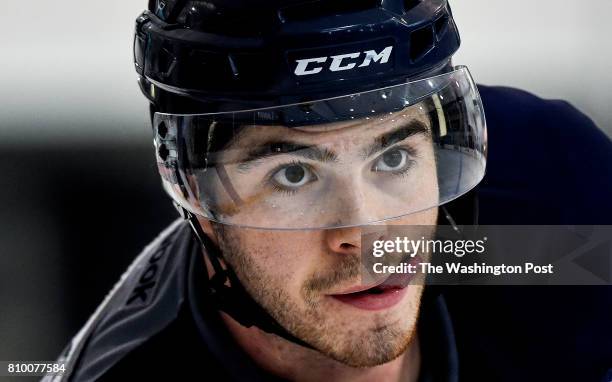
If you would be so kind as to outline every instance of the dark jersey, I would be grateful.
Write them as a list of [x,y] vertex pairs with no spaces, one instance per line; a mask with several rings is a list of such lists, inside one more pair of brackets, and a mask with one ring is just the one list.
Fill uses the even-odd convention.
[[[541,99],[529,93],[512,88],[479,86],[488,124],[488,150],[487,173],[478,190],[479,224],[530,224],[575,225],[612,224],[612,142],[590,119],[565,101]],[[454,324],[462,380],[517,381],[611,381],[603,378],[612,365],[612,285],[596,286],[528,286],[448,287],[443,291]]]
[[526,92],[512,88],[479,86],[488,126],[488,154],[486,175],[478,190],[481,224],[568,224],[572,225],[589,224],[612,224],[612,142],[591,120],[568,103],[560,100],[544,100]]

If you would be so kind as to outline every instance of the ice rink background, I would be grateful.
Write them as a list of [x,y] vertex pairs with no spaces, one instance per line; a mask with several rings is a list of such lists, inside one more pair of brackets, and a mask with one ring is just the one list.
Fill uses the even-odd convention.
[[[60,3],[38,0],[6,2],[0,15],[0,44],[3,50],[0,74],[0,136],[4,142],[55,144],[78,140],[138,142],[149,134],[145,124],[145,102],[136,85],[136,76],[132,66],[132,32],[134,19],[145,6],[145,0],[80,1],[66,0]],[[478,83],[519,87],[546,98],[560,98],[568,100],[595,120],[608,134],[612,134],[612,73],[610,69],[612,46],[609,40],[609,16],[612,12],[612,2],[605,0],[574,1],[542,0],[534,1],[463,0],[451,2],[462,37],[463,43],[454,63],[468,65]]]
[[[0,360],[44,360],[53,358],[75,333],[134,256],[175,215],[161,189],[154,165],[144,97],[140,94],[132,64],[132,35],[134,19],[146,6],[145,0],[66,1],[4,1],[0,17],[0,162],[2,207],[0,214]],[[608,19],[612,11],[611,0],[568,1],[552,0],[527,1],[477,0],[456,0],[451,3],[464,43],[454,63],[468,65],[478,83],[519,87],[543,97],[566,99],[594,119],[600,127],[612,136],[612,74],[609,69],[612,56]]]

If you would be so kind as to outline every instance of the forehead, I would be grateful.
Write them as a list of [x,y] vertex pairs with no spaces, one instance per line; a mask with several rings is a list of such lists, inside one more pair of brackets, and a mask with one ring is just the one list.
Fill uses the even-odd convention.
[[423,107],[416,105],[399,111],[382,114],[374,114],[370,117],[308,126],[289,127],[274,125],[252,125],[244,126],[231,142],[230,146],[236,147],[247,148],[260,143],[282,140],[298,141],[311,144],[323,144],[333,142],[350,140],[355,141],[369,141],[383,133],[397,129],[415,121],[419,122],[430,130],[431,124],[428,114]]

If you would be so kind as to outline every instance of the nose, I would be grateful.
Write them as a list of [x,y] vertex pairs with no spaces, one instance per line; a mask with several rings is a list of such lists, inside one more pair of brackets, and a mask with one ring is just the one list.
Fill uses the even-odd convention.
[[339,191],[333,201],[333,209],[335,217],[335,223],[340,226],[361,225],[381,219],[380,215],[382,206],[377,203],[376,193],[371,190],[368,191],[369,186],[363,182],[357,179],[349,179],[337,185]]
[[331,252],[342,255],[360,255],[361,251],[361,229],[357,227],[352,227],[350,228],[343,228],[329,229],[325,231],[325,242]]
[[[339,193],[333,202],[333,209],[335,217],[333,225],[340,226],[360,225],[375,220],[375,206],[369,201],[363,189],[365,185],[363,183],[349,180],[337,185]],[[326,230],[326,242],[330,250],[334,253],[348,255],[360,255],[362,244],[362,229],[359,227],[347,227],[345,228],[334,228]]]

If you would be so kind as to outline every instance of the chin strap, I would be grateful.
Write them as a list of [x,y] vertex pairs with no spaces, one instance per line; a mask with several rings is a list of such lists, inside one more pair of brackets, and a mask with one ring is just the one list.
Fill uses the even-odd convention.
[[[317,350],[312,346],[294,336],[283,327],[249,295],[232,269],[226,263],[226,268],[223,268],[220,261],[223,257],[217,247],[203,231],[197,219],[193,214],[178,205],[177,208],[182,217],[189,222],[193,233],[213,266],[214,273],[206,284],[208,298],[215,308],[226,313],[244,327],[250,327],[255,326],[268,333],[274,334],[288,341],[307,348]],[[228,280],[230,285],[227,285]]]
[[[469,225],[478,226],[479,210],[479,206],[478,195],[476,191],[472,191],[463,197],[470,202],[469,206],[464,208],[465,213],[459,215],[460,222],[459,224],[451,214],[447,206],[439,206],[442,212],[442,216],[460,238],[465,239],[465,233],[462,227],[464,225]],[[426,287],[424,290],[423,301],[428,302],[433,301],[439,297],[443,293],[446,288],[445,286],[436,284],[429,279],[432,276],[428,275],[428,280],[426,283]],[[439,220],[438,225],[443,224],[443,221]]]

